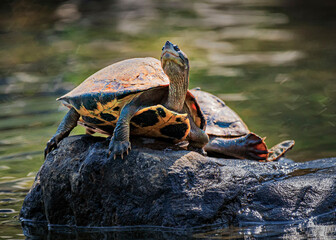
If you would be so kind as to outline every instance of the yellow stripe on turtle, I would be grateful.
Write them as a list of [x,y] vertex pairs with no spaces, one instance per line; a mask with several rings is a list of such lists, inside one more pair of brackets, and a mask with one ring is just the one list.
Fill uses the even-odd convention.
[[[112,100],[111,101],[106,103],[107,104],[102,105],[103,109],[104,109],[103,112],[107,113],[111,112],[115,112],[119,115],[122,108],[126,105],[136,97],[139,95],[143,94],[141,93],[134,93],[136,94],[131,94],[120,99],[116,98]],[[118,110],[114,110],[117,108],[118,108]]]
[[76,109],[77,111],[81,116],[80,121],[85,122],[99,126],[111,126],[115,127],[118,119],[119,118],[121,109],[127,104],[135,97],[140,94],[139,93],[137,94],[132,94],[128,96],[124,97],[120,99],[114,99],[104,104],[97,102],[97,106],[94,110],[89,110],[82,104],[79,109]]
[[[138,135],[150,137],[157,137],[170,139],[178,141],[184,141],[190,132],[190,124],[187,112],[183,114],[172,111],[166,108],[162,105],[156,105],[154,106],[146,107],[137,112],[131,120],[131,127],[132,125],[131,134],[134,135]],[[104,104],[97,102],[97,107],[92,110],[87,109],[83,104],[77,111],[81,116],[79,120],[80,121],[104,130],[106,129],[105,127],[115,128],[117,122],[121,111],[124,106],[141,93],[137,93],[118,99],[114,99]]]
[[154,106],[146,107],[137,112],[131,120],[131,124],[134,129],[131,130],[132,134],[150,137],[158,137],[171,139],[181,141],[185,139],[188,135],[190,131],[190,123],[187,114],[181,114],[170,110],[161,105],[156,105]]

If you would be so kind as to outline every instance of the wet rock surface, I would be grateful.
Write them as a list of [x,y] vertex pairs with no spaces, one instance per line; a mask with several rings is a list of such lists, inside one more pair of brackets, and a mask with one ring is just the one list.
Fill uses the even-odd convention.
[[108,142],[103,138],[82,135],[69,137],[62,141],[58,149],[50,153],[36,177],[35,182],[25,200],[20,215],[21,219],[46,222],[50,224],[85,226],[123,226],[146,225],[187,228],[207,224],[234,225],[248,222],[293,221],[311,218],[323,218],[323,221],[336,222],[336,158],[323,159],[303,163],[285,162],[260,163],[253,161],[205,157],[195,152],[184,150],[157,150],[151,149],[140,143],[133,143],[132,150],[125,159],[107,160]]

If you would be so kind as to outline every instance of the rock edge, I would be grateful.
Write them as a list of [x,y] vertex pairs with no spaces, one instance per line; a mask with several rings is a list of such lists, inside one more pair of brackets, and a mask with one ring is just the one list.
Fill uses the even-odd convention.
[[154,150],[134,142],[132,152],[123,160],[107,161],[107,152],[108,142],[103,138],[82,135],[68,137],[62,141],[57,149],[50,153],[38,173],[31,189],[25,198],[20,215],[21,220],[44,221],[50,224],[85,226],[122,226],[149,225],[171,227],[193,227],[207,224],[234,225],[246,222],[293,221],[323,216],[324,221],[336,221],[336,158],[323,159],[302,163],[289,163],[281,162],[261,163],[253,161],[205,157],[195,152],[183,150]]

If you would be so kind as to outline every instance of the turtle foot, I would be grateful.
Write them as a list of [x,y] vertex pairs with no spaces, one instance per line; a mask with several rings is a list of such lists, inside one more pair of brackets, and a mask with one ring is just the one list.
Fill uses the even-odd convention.
[[44,160],[48,154],[53,150],[57,148],[57,146],[58,142],[59,142],[57,137],[55,136],[53,136],[47,143],[46,147],[44,151]]
[[270,154],[269,155],[267,159],[267,161],[275,161],[279,159],[281,157],[288,151],[292,149],[295,144],[295,141],[293,140],[286,140],[272,147],[269,151]]
[[266,160],[268,156],[268,152],[266,144],[265,145],[264,139],[253,133],[249,133],[246,137],[246,141],[245,142],[247,149],[246,153],[248,158],[249,159],[262,160]]
[[119,141],[112,138],[109,145],[109,159],[112,159],[113,157],[114,161],[118,155],[123,159],[125,153],[126,157],[131,149],[131,143],[128,141],[127,140],[123,141]]

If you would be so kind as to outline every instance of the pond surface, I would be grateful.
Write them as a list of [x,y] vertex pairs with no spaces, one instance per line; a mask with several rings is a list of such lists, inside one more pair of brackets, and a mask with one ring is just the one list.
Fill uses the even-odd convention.
[[[295,138],[296,146],[286,157],[298,162],[321,158],[336,156],[336,30],[336,4],[332,1],[301,1],[255,0],[247,2],[236,0],[157,1],[153,0],[93,1],[64,2],[60,0],[48,1],[19,0],[15,1],[1,1],[0,6],[0,207],[0,238],[25,239],[17,217],[24,198],[32,183],[37,171],[43,162],[43,150],[47,141],[54,133],[66,110],[54,100],[71,89],[97,70],[112,63],[126,58],[150,56],[159,58],[163,43],[168,40],[179,45],[188,55],[191,63],[190,88],[198,86],[219,96],[242,117],[252,131],[261,136],[267,136],[267,143],[269,147],[283,140]],[[335,224],[287,224],[282,227],[271,225],[229,228],[193,235],[198,239],[245,239],[279,237],[286,238],[295,237],[299,238],[324,236],[331,239],[335,237]],[[125,238],[146,239],[145,235],[135,233]],[[85,133],[79,126],[72,134]],[[111,239],[126,239],[116,233]]]

